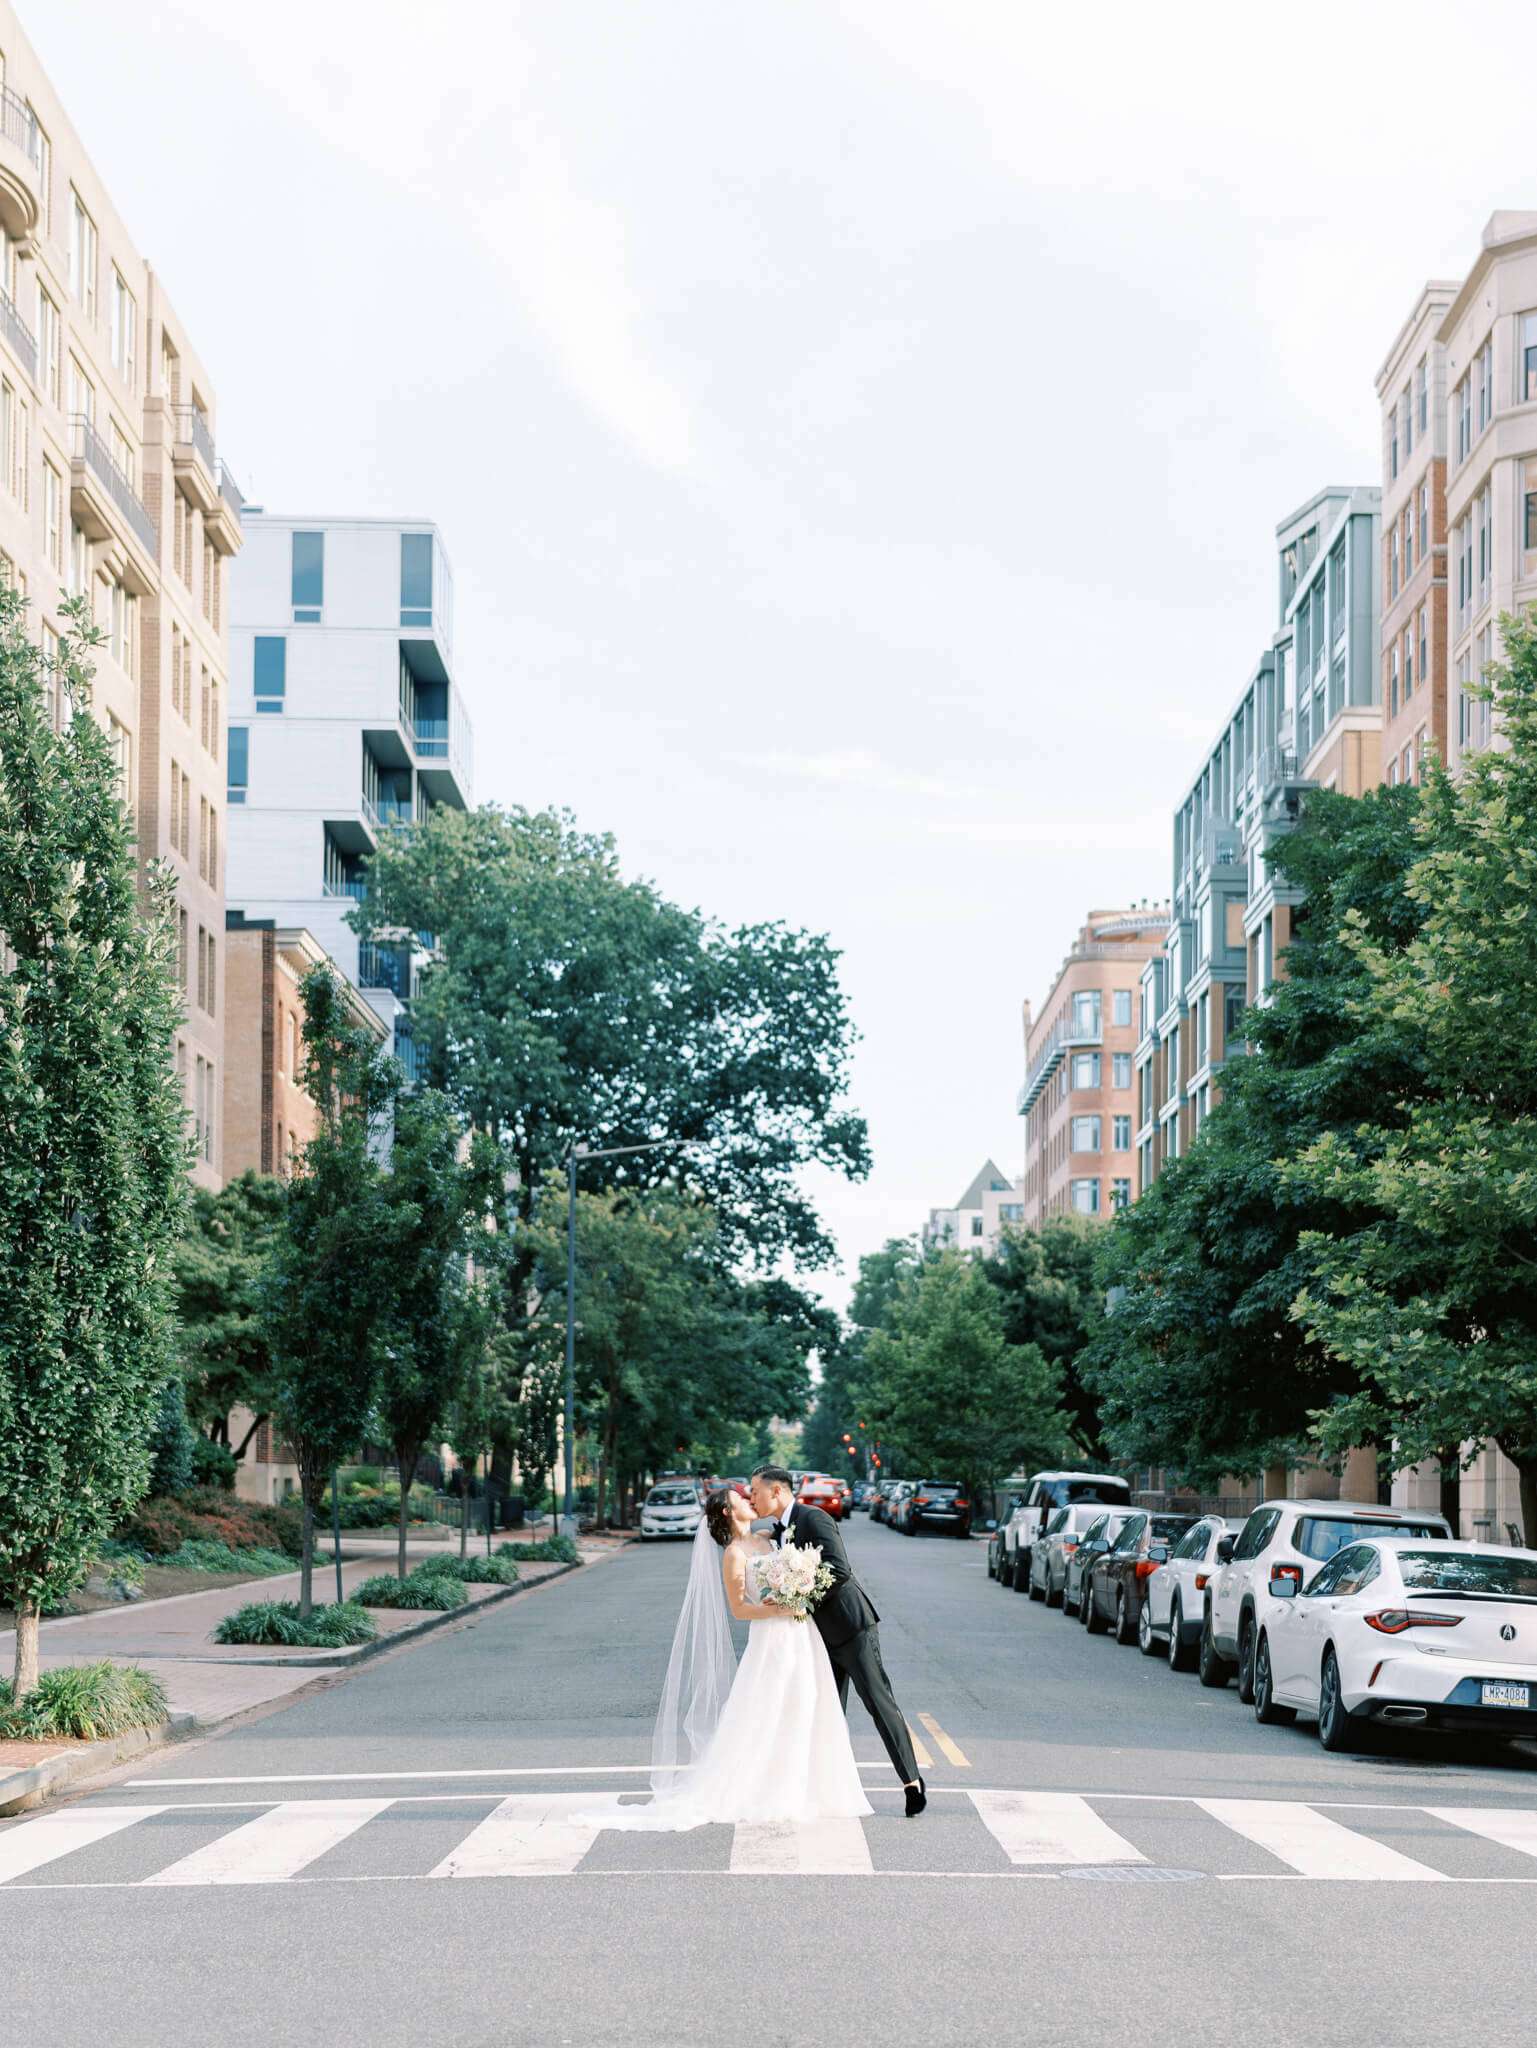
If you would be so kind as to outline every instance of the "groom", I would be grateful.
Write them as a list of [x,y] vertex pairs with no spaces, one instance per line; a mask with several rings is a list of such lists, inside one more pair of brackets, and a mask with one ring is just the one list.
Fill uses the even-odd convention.
[[792,1475],[776,1465],[756,1468],[750,1480],[750,1500],[757,1517],[772,1520],[771,1538],[777,1546],[785,1541],[818,1547],[835,1583],[811,1612],[836,1675],[840,1700],[845,1709],[850,1681],[873,1720],[890,1759],[904,1783],[907,1817],[916,1817],[926,1807],[926,1790],[918,1771],[905,1718],[895,1700],[879,1651],[877,1612],[851,1570],[837,1525],[823,1510],[795,1502]]

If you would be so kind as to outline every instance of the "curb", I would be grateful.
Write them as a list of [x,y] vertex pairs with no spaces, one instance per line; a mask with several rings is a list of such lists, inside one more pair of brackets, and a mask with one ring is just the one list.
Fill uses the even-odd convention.
[[0,1817],[15,1815],[39,1805],[74,1782],[145,1751],[158,1748],[192,1732],[198,1724],[191,1713],[173,1713],[154,1727],[130,1730],[49,1759],[31,1768],[0,1777]]

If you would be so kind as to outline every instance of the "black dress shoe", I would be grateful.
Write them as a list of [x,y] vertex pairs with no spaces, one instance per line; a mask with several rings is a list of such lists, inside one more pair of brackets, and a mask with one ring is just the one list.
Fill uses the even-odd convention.
[[905,1817],[910,1818],[916,1817],[925,1810],[927,1802],[925,1786],[921,1776],[916,1784],[905,1786],[906,1813]]

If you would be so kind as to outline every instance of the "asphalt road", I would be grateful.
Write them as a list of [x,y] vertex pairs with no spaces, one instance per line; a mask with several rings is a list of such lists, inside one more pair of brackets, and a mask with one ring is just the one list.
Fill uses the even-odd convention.
[[1411,2048],[1530,2040],[1537,1880],[1537,1755],[1409,1741],[1376,1758],[1325,1755],[1310,1728],[1259,1728],[1248,1709],[986,1580],[983,1545],[900,1537],[857,1520],[850,1555],[883,1614],[883,1652],[904,1712],[931,1754],[929,1812],[913,1823],[862,1709],[852,1725],[876,1817],[809,1838],[715,1827],[679,1837],[576,1832],[567,1816],[595,1794],[644,1788],[651,1719],[688,1561],[686,1547],[634,1549],[372,1665],[298,1704],[175,1751],[39,1815],[0,1824],[0,1940],[8,1957],[2,2037],[64,2048],[236,2048],[335,2038],[387,2048],[703,2043],[1067,2043]]

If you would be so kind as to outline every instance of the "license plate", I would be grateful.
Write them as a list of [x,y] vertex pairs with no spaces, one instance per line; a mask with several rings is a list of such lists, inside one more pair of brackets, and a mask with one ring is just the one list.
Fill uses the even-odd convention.
[[1481,1685],[1481,1704],[1485,1706],[1530,1709],[1530,1685],[1525,1683],[1484,1681]]

